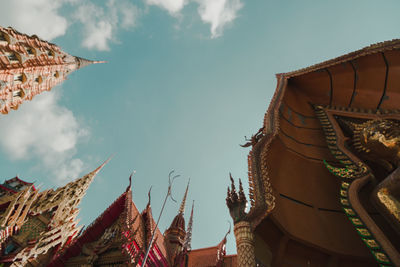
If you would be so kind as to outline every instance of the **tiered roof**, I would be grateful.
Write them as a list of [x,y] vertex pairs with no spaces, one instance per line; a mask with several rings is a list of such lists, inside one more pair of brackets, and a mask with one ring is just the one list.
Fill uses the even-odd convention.
[[[139,263],[143,258],[149,241],[146,233],[155,223],[151,214],[151,207],[148,205],[141,215],[132,200],[132,194],[130,186],[126,191],[117,198],[91,225],[87,227],[83,233],[67,248],[59,255],[55,257],[48,266],[68,266],[71,264],[81,264],[86,261],[85,254],[85,247],[99,240],[108,228],[115,224],[119,224],[118,231],[118,240],[115,241],[120,249],[118,254],[111,258],[112,263],[125,264]],[[165,249],[163,243],[163,236],[157,228],[156,238],[146,266],[153,266],[150,264],[158,264],[155,266],[168,266],[165,256]]]
[[283,245],[288,254],[281,253],[280,259],[275,258],[275,264],[297,260],[298,264],[306,264],[307,260],[305,255],[295,255],[294,251],[302,249],[320,257],[321,265],[327,264],[330,254],[344,263],[347,261],[365,266],[373,266],[375,262],[362,240],[342,211],[338,197],[340,180],[329,173],[324,164],[324,160],[336,166],[341,164],[332,155],[327,144],[323,130],[311,104],[329,106],[334,109],[356,112],[373,113],[377,111],[398,110],[400,101],[399,79],[400,69],[400,39],[376,44],[334,59],[293,72],[277,74],[278,84],[264,119],[263,129],[255,135],[249,155],[249,178],[251,205],[249,216],[257,235],[266,240],[273,254],[279,254]]

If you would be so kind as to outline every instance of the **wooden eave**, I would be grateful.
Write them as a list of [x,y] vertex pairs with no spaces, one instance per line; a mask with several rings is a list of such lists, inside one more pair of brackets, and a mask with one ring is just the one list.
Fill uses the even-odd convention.
[[[250,184],[253,186],[255,203],[251,209],[249,217],[255,229],[266,220],[276,225],[288,238],[328,253],[366,259],[371,258],[367,249],[341,210],[338,198],[339,180],[328,172],[323,165],[323,160],[335,162],[329,151],[320,125],[310,104],[318,104],[366,110],[399,109],[400,99],[400,40],[393,40],[376,44],[331,60],[292,72],[277,74],[278,85],[264,118],[263,136],[250,152],[251,178]],[[263,184],[266,174],[269,177],[276,200],[276,207],[267,218],[264,195],[267,191]]]

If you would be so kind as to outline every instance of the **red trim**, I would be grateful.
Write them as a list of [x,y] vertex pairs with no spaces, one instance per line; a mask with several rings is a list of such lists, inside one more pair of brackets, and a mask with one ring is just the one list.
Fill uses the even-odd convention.
[[13,193],[17,193],[18,192],[10,188],[4,186],[0,184],[0,188],[1,188],[5,190]]
[[22,180],[18,178],[18,176],[17,176],[13,178],[17,179],[19,182],[20,182],[26,185],[31,185],[34,183],[30,183]]
[[79,255],[84,244],[92,242],[96,240],[104,232],[106,228],[110,227],[113,223],[125,209],[126,191],[121,196],[110,205],[87,229],[76,239],[72,242],[70,246],[65,248],[64,252],[51,261],[47,266],[50,267],[55,267],[66,266],[64,265],[68,260],[68,259]]

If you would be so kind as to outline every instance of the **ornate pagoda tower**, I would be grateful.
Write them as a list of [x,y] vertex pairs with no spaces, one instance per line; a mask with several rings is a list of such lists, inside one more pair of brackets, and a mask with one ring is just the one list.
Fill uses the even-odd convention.
[[168,257],[170,261],[170,266],[178,266],[181,260],[180,256],[184,249],[184,245],[187,234],[185,228],[185,223],[184,214],[187,196],[188,191],[189,187],[189,182],[186,189],[186,190],[179,209],[178,213],[173,220],[169,228],[164,233],[166,247],[167,249]]
[[[263,126],[245,146],[251,147],[248,159],[249,168],[250,211],[240,213],[241,197],[228,191],[228,207],[235,222],[235,234],[238,246],[238,256],[239,266],[244,266],[240,257],[254,258],[259,266],[400,266],[400,85],[400,39],[376,44],[322,63],[296,71],[277,75],[277,88],[264,118]],[[247,228],[254,237],[253,246],[248,246],[250,253],[246,255],[239,250],[243,231],[236,231],[236,217],[242,218],[249,223]]]
[[0,113],[7,114],[12,109],[16,109],[26,100],[30,100],[36,95],[49,90],[66,79],[67,75],[73,71],[93,63],[101,63],[98,61],[91,61],[81,58],[72,56],[63,51],[56,45],[40,39],[35,35],[31,36],[20,33],[12,28],[4,28],[0,26]]
[[16,177],[7,181],[0,186],[0,263],[3,266],[42,266],[47,262],[59,251],[69,244],[74,237],[79,233],[80,229],[77,225],[76,217],[79,211],[78,206],[87,189],[96,175],[106,163],[106,162],[92,172],[66,185],[55,190],[51,189],[40,192],[33,184],[25,182]]

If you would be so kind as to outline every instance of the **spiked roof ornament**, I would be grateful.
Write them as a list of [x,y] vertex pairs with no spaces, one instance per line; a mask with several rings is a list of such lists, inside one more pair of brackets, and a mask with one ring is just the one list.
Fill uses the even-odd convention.
[[133,175],[137,172],[134,170],[131,174],[129,178],[129,183],[126,190],[127,191],[131,189],[132,181],[132,179]]
[[194,200],[193,200],[191,212],[190,218],[188,224],[188,225],[184,242],[183,249],[186,249],[187,251],[191,250],[191,244],[192,234],[193,218],[194,204]]
[[184,196],[179,209],[179,213],[185,214],[184,213],[185,209],[185,205],[187,197],[188,189],[189,189],[190,179],[189,179],[186,189]]

